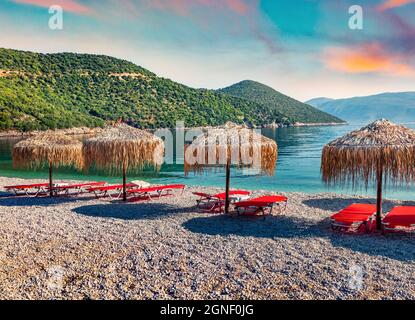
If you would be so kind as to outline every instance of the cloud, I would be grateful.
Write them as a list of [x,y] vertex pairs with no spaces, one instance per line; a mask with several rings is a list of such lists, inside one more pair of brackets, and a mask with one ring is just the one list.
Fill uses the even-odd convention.
[[87,15],[92,13],[92,9],[80,3],[76,0],[11,0],[14,2],[20,4],[31,5],[40,7],[44,7],[48,8],[53,5],[58,5],[62,7],[65,11],[71,12],[77,14],[83,15]]
[[[237,41],[244,37],[249,41],[253,40],[264,45],[272,55],[282,51],[280,42],[277,37],[277,29],[264,19],[260,7],[260,0],[105,0],[97,1],[75,0],[8,0],[15,3],[48,8],[52,5],[61,5],[65,11],[80,15],[89,15],[101,21],[106,21],[113,25],[126,19],[130,19],[132,23],[139,24],[147,18],[151,20],[153,14],[155,18],[154,22],[162,16],[164,24],[171,24],[173,29],[179,25],[189,22],[201,30],[186,30],[190,33],[203,32],[202,38],[219,37],[223,39],[230,36]],[[167,27],[165,33],[169,32]],[[133,24],[132,28],[137,27]]]
[[[260,0],[116,0],[110,0],[118,7],[120,7],[131,16],[145,15],[148,16],[154,13],[161,13],[171,16],[165,19],[172,19],[170,23],[174,24],[177,18],[183,21],[191,21],[195,26],[199,27],[206,33],[212,31],[217,31],[217,35],[223,37],[227,34],[242,36],[246,36],[263,44],[272,54],[279,53],[282,49],[276,35],[276,31],[275,27],[265,23],[260,8]],[[108,13],[108,8],[105,10],[103,4],[100,8]]]
[[249,11],[249,6],[244,2],[240,0],[229,0],[225,1],[230,9],[234,10],[233,11],[242,15],[243,14],[247,14]]
[[388,0],[378,7],[379,12],[380,11],[384,11],[407,5],[407,4],[414,3],[415,3],[415,0]]
[[415,27],[409,23],[400,16],[391,12],[389,12],[384,14],[385,21],[388,22],[391,28],[387,28],[394,34],[385,41],[388,46],[390,50],[394,50],[403,52],[407,55],[412,57],[415,52]]
[[415,68],[409,63],[405,57],[400,55],[389,52],[382,47],[379,43],[368,43],[355,48],[329,48],[325,51],[324,58],[324,62],[328,68],[337,71],[348,73],[378,73],[393,76],[415,76]]
[[227,10],[239,15],[247,15],[253,8],[252,4],[258,1],[234,0],[150,0],[146,1],[148,6],[153,8],[162,10],[165,9],[171,10],[178,14],[184,16],[188,16],[191,12],[193,8],[199,6],[203,6],[207,8],[211,8],[219,10]]

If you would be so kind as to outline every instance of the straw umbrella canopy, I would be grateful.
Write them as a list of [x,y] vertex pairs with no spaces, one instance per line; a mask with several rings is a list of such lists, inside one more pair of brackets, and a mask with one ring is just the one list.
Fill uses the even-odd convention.
[[207,130],[204,134],[199,135],[185,150],[185,163],[184,167],[186,176],[190,172],[200,173],[207,169],[213,169],[222,167],[226,167],[226,190],[225,213],[228,213],[229,209],[230,170],[232,166],[252,168],[268,175],[273,175],[275,171],[278,147],[274,140],[267,138],[245,126],[238,125],[230,122],[222,126]]
[[72,166],[82,169],[83,164],[82,143],[74,138],[63,135],[63,134],[48,133],[34,136],[19,142],[14,146],[12,154],[14,167],[21,168],[32,168],[34,169],[49,166],[49,188],[50,196],[53,196],[53,181],[52,177],[53,173],[53,167]]
[[134,128],[125,124],[117,124],[113,126],[109,126],[96,136],[85,141],[83,146],[86,168],[93,166],[99,169],[101,169],[115,173],[122,173],[123,177],[123,200],[126,201],[126,174],[130,171],[138,171],[148,166],[152,166],[158,170],[163,162],[164,150],[164,144],[162,139],[148,132]]
[[395,185],[409,184],[415,177],[415,131],[400,125],[395,124],[387,120],[378,120],[359,130],[354,131],[329,143],[323,148],[322,161],[321,167],[323,180],[328,184],[342,184],[351,183],[354,187],[363,182],[367,189],[370,182],[377,182],[377,228],[381,230],[382,200],[382,187],[388,183]]

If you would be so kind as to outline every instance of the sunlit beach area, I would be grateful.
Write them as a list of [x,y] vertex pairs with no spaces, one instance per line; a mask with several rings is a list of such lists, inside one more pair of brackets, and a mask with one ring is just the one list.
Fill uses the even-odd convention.
[[[4,190],[0,199],[1,271],[0,291],[3,298],[12,299],[386,299],[415,299],[414,254],[415,237],[405,235],[370,234],[355,236],[331,231],[329,216],[352,203],[374,203],[374,199],[326,193],[312,195],[301,193],[283,193],[290,199],[286,211],[282,214],[260,218],[214,215],[197,211],[195,205],[197,198],[190,191],[220,192],[220,189],[191,187],[181,197],[168,197],[145,203],[122,203],[98,200],[88,195],[71,198],[51,198],[4,197]],[[0,185],[36,183],[40,180],[0,178]],[[415,205],[414,201],[386,201],[385,210],[400,205]],[[353,282],[353,275],[362,273],[363,283]],[[266,191],[255,191],[254,195],[266,194]]]

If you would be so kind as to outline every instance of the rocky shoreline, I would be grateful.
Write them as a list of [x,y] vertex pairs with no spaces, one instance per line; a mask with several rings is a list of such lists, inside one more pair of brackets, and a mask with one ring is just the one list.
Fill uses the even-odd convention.
[[[26,132],[19,131],[13,130],[0,131],[0,138],[24,138],[40,134],[47,132],[52,132],[59,133],[67,135],[94,135],[101,132],[102,128],[98,128],[78,127],[79,128],[61,129],[42,131],[38,130]],[[345,125],[348,123],[296,123],[288,125],[275,123],[273,124],[267,125],[260,128],[282,128],[291,127],[326,126],[334,126]],[[178,130],[199,129],[205,130],[213,127],[201,127],[193,128],[182,127]]]
[[93,128],[83,127],[79,127],[77,128],[63,129],[49,130],[43,131],[37,130],[33,131],[25,132],[14,130],[0,131],[0,138],[7,138],[5,137],[14,138],[24,138],[41,134],[46,133],[53,133],[51,132],[58,133],[68,135],[93,135],[98,133],[103,129],[101,128]]
[[339,123],[331,122],[333,123],[304,123],[296,122],[298,123],[288,124],[290,125],[276,123],[264,126],[264,128],[277,128],[296,127],[307,127],[326,126],[338,126],[345,125],[349,124],[347,122]]
[[[190,191],[218,192],[213,188],[189,188],[182,196],[166,197],[145,203],[123,203],[98,200],[89,196],[70,198],[41,198],[11,197],[0,187],[0,299],[285,299],[415,299],[415,237],[410,235],[345,235],[331,231],[328,216],[352,202],[373,202],[373,199],[326,193],[311,195],[300,193],[287,193],[289,204],[286,212],[265,218],[254,219],[200,213],[195,208],[195,199]],[[39,181],[0,177],[0,186],[35,182]],[[409,202],[386,201],[385,211],[396,205],[415,205]],[[266,192],[255,191],[255,196]]]

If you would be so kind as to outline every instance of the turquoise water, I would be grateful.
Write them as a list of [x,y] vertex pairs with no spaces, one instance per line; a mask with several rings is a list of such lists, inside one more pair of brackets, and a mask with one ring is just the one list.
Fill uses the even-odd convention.
[[[373,188],[367,190],[353,190],[349,188],[328,188],[321,182],[320,167],[320,158],[323,145],[332,140],[343,135],[348,132],[362,127],[362,125],[348,125],[344,126],[322,127],[305,127],[270,129],[263,129],[262,134],[277,141],[279,148],[279,154],[276,173],[273,177],[247,175],[244,171],[236,169],[232,170],[231,187],[251,190],[262,189],[278,192],[290,192],[294,191],[310,193],[323,192],[334,192],[348,194],[375,195]],[[164,165],[160,173],[146,172],[139,175],[130,176],[128,180],[146,180],[152,183],[184,183],[188,185],[197,185],[223,187],[225,179],[223,172],[214,172],[197,175],[191,174],[185,178],[182,165]],[[11,159],[11,150],[13,145],[18,139],[0,139],[0,176],[26,178],[47,178],[48,174],[47,170],[30,171],[13,169]],[[87,174],[68,169],[55,170],[55,178],[60,179],[95,180],[106,181],[111,183],[120,182],[120,178],[116,176],[110,176],[100,172],[91,172]],[[386,190],[385,196],[390,198],[406,200],[415,199],[415,188],[412,186],[408,188],[404,187],[397,190]],[[415,128],[415,124],[410,124],[409,127]]]

